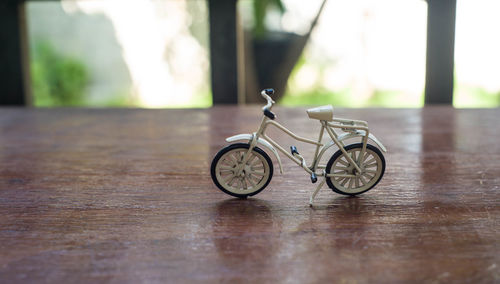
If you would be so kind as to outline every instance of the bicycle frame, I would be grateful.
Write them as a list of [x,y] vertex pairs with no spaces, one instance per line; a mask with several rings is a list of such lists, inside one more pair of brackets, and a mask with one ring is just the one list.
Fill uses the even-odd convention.
[[[297,135],[279,123],[264,115],[257,131],[252,134],[238,135],[225,139],[229,142],[245,138],[249,138],[250,148],[243,158],[243,163],[246,163],[248,155],[253,148],[259,143],[263,144],[272,151],[276,155],[282,172],[281,160],[275,148],[305,170],[308,174],[312,175],[313,173],[317,176],[334,177],[355,177],[355,175],[330,174],[326,174],[325,170],[325,166],[318,165],[325,151],[332,146],[335,145],[340,149],[350,163],[354,166],[358,173],[362,172],[358,165],[365,153],[366,149],[366,145],[369,138],[375,142],[385,151],[385,148],[369,131],[368,125],[365,121],[344,119],[340,118],[334,118],[330,121],[320,121],[321,125],[319,136],[317,141],[301,137]],[[264,133],[269,125],[272,125],[296,140],[317,146],[315,152],[311,166],[308,167],[303,157],[298,154],[296,156],[291,154],[267,135]],[[361,137],[363,146],[361,154],[359,156],[358,161],[354,161],[350,155],[348,155],[344,148],[345,146],[342,140],[352,137]],[[326,145],[321,143],[325,130],[332,140]],[[333,128],[340,128],[348,133],[338,135]],[[317,172],[318,168],[324,171]]]
[[[262,137],[274,147],[310,174],[314,173],[318,176],[325,176],[326,172],[316,172],[318,168],[323,170],[326,166],[320,166],[319,163],[323,153],[326,151],[325,146],[322,142],[325,130],[335,144],[343,153],[348,161],[353,164],[357,171],[362,172],[358,165],[364,155],[369,134],[369,130],[366,122],[340,119],[333,119],[333,122],[344,123],[343,125],[330,123],[326,121],[320,121],[321,125],[318,140],[316,141],[298,136],[288,129],[279,123],[264,116],[258,131],[254,134],[255,139]],[[315,152],[311,166],[308,167],[303,157],[299,155],[294,156],[267,135],[264,133],[269,125],[273,125],[274,126],[294,139],[309,144],[316,145]],[[348,155],[344,148],[344,143],[338,140],[338,135],[332,128],[340,128],[365,131],[366,135],[362,139],[363,146],[361,154],[358,161],[354,161],[350,155]],[[354,177],[354,175],[327,174],[328,177]],[[363,125],[361,126],[354,126],[355,123]],[[352,125],[345,125],[347,123],[354,124]]]

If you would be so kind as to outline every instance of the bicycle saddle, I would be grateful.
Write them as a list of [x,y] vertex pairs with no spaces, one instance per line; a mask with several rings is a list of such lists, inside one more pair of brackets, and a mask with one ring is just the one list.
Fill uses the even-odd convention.
[[322,106],[314,108],[309,109],[306,111],[309,117],[309,118],[324,121],[332,121],[333,119],[333,107],[330,105],[324,105],[326,106]]

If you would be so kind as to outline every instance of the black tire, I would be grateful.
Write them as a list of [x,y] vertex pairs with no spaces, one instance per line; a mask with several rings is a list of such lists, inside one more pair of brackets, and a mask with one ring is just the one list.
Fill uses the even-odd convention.
[[[376,164],[377,168],[375,171],[374,176],[369,179],[364,185],[357,188],[346,188],[343,186],[348,182],[350,187],[352,182],[349,178],[340,178],[336,179],[333,177],[327,177],[326,181],[329,187],[335,192],[341,194],[354,196],[366,192],[372,188],[380,181],[384,174],[386,165],[384,157],[381,151],[373,145],[367,144],[366,147],[367,152],[373,157],[374,162],[370,163],[369,155],[364,157],[364,162],[371,167]],[[336,161],[341,164],[338,160],[343,158],[343,154],[341,150],[338,150],[330,159],[326,167],[326,173],[329,174],[333,172],[332,167]],[[356,153],[358,149],[361,151],[363,145],[361,142],[343,147],[348,152],[352,152]],[[349,163],[345,168],[346,173],[352,174],[354,170],[347,160],[342,160],[342,164]],[[363,180],[357,177],[358,180],[355,179],[355,186]],[[365,178],[371,176],[367,173],[363,173],[361,177]]]
[[[247,161],[247,168],[243,171],[244,177],[236,177],[233,170],[227,168],[234,167],[239,163],[236,161],[235,165],[223,164],[229,162],[234,162],[231,157],[238,160],[237,155],[233,155],[233,153],[238,153],[249,150],[250,145],[246,143],[235,143],[237,144],[232,144],[220,150],[214,158],[211,164],[211,176],[214,183],[221,191],[232,196],[240,198],[244,198],[258,194],[260,192],[268,185],[272,178],[273,172],[273,164],[267,153],[258,147],[254,147],[251,154],[253,154],[252,160]],[[258,158],[258,162],[261,164],[263,173],[256,170],[251,173],[255,158]],[[241,186],[251,185],[253,187],[244,189],[235,187],[231,185],[234,179],[239,179]],[[263,174],[261,179],[255,176]],[[224,171],[228,174],[223,177],[223,171]],[[231,180],[224,181],[224,177]],[[255,181],[255,185],[251,183]],[[246,172],[248,168],[248,173]]]

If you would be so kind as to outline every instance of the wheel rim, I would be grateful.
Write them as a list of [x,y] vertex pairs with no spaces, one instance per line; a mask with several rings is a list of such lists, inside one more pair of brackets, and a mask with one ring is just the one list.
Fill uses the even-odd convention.
[[250,194],[262,188],[266,183],[270,175],[270,167],[266,160],[261,154],[254,151],[250,152],[249,157],[243,168],[242,172],[238,176],[237,169],[242,163],[243,156],[249,150],[245,148],[237,148],[229,151],[221,156],[216,166],[216,177],[220,185],[225,189],[236,194]]
[[[361,171],[363,172],[355,177],[331,177],[330,179],[334,187],[343,192],[353,194],[368,190],[375,184],[377,183],[382,173],[382,161],[379,155],[371,149],[367,148],[360,164]],[[330,169],[330,174],[356,174],[356,169],[347,159],[344,155],[340,155],[333,163]],[[361,148],[348,149],[347,152],[352,157],[354,161],[358,161],[361,152]]]

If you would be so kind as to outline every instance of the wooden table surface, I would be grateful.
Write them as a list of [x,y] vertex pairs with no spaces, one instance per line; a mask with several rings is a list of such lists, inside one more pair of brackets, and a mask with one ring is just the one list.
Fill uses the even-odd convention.
[[[500,282],[500,110],[456,110],[449,107],[430,107],[422,109],[338,109],[336,116],[367,120],[372,131],[388,148],[386,173],[381,182],[371,191],[354,198],[338,195],[325,186],[319,193],[315,208],[308,207],[308,199],[314,188],[305,172],[283,156],[285,174],[281,175],[274,159],[274,178],[266,189],[255,197],[244,200],[234,199],[218,190],[211,181],[209,168],[212,157],[226,143],[223,138],[239,133],[253,132],[260,121],[261,108],[229,106],[200,110],[70,109],[36,109],[0,108],[0,282],[5,283],[132,283],[235,282],[350,283],[453,282],[486,283]],[[279,121],[301,136],[315,138],[320,124],[307,118],[304,109],[275,108]],[[295,145],[308,161],[315,150],[273,131],[271,135],[286,146]]]

